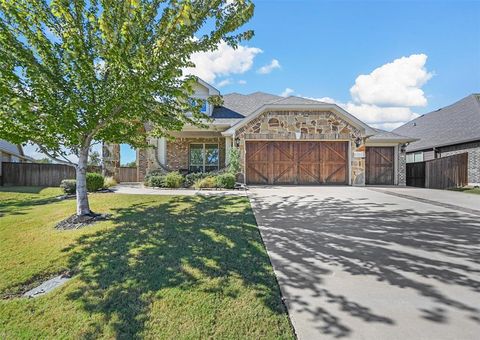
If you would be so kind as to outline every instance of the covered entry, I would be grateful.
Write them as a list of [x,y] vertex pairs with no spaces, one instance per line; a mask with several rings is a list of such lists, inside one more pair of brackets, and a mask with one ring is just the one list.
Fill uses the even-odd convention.
[[326,141],[246,141],[246,179],[248,184],[348,184],[348,142]]
[[366,147],[366,185],[394,185],[394,147]]

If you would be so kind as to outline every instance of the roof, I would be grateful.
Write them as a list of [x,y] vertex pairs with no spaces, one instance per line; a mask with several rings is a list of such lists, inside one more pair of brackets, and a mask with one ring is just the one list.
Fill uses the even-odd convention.
[[212,114],[212,118],[244,118],[260,107],[268,103],[284,98],[282,97],[262,92],[256,92],[251,94],[246,95],[235,93],[228,94],[223,96],[223,105],[219,107],[215,107]]
[[480,94],[472,94],[448,106],[421,116],[392,131],[395,133],[411,136],[420,140],[410,144],[407,148],[407,151],[414,151],[430,149],[436,147],[458,144],[471,141],[480,140]]
[[405,143],[414,141],[418,139],[416,139],[395,133],[379,129],[373,129],[375,130],[375,134],[373,136],[369,137],[367,141],[370,142],[392,142]]
[[24,156],[22,147],[19,145],[11,143],[5,140],[0,139],[0,150],[16,156],[22,157]]
[[262,92],[255,92],[250,94],[231,93],[223,96],[223,105],[214,108],[212,114],[214,120],[212,125],[232,127],[225,132],[228,134],[234,130],[245,124],[266,109],[277,109],[286,108],[294,110],[332,110],[337,112],[343,116],[348,122],[363,129],[371,142],[393,142],[404,143],[416,140],[399,134],[376,129],[372,128],[355,117],[337,105],[306,98],[294,96],[284,97]]

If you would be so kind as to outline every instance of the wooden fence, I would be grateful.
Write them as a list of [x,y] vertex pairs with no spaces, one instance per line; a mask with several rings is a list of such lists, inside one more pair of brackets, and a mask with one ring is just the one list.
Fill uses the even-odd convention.
[[120,182],[136,182],[138,181],[137,172],[137,168],[135,167],[120,167],[119,171],[118,180]]
[[407,178],[407,185],[411,186],[438,189],[446,189],[458,187],[462,187],[468,184],[468,152],[450,156],[422,162],[412,163],[408,163],[406,172]]
[[73,166],[58,164],[23,163],[3,162],[2,165],[2,169],[1,184],[8,186],[59,186],[63,179],[75,179],[76,174]]

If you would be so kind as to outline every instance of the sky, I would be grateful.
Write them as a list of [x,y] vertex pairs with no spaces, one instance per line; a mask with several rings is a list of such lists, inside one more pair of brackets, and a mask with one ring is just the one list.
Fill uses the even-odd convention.
[[[282,95],[294,95],[337,103],[362,120],[375,127],[390,130],[420,115],[448,105],[472,93],[480,93],[480,1],[332,1],[310,0],[256,0],[254,18],[243,28],[255,30],[255,38],[243,43],[235,50],[222,43],[216,51],[194,55],[192,59],[196,64],[196,69],[190,71],[215,86],[224,94],[234,92],[246,94],[259,91]],[[134,151],[122,146],[122,163],[135,159]]]

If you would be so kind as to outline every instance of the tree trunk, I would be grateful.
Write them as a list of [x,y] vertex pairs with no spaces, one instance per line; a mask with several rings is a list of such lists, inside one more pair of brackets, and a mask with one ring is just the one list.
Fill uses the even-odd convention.
[[77,215],[79,216],[91,214],[89,206],[87,191],[86,180],[86,174],[87,170],[89,147],[80,149],[78,157],[79,157],[78,164],[76,167],[76,193],[77,211]]

